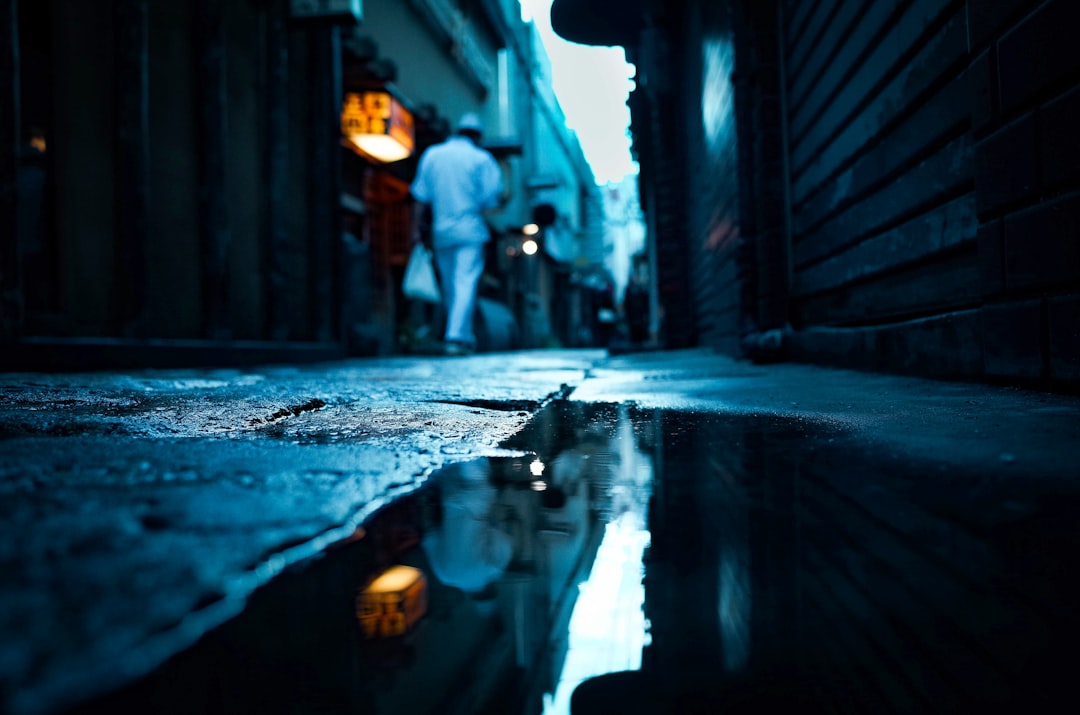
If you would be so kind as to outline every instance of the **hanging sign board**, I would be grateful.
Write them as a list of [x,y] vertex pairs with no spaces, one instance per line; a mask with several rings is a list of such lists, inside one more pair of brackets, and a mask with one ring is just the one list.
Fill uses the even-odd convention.
[[346,92],[341,116],[342,134],[353,148],[368,157],[383,163],[398,161],[411,155],[414,147],[413,115],[395,98],[387,91]]
[[291,18],[299,20],[321,20],[342,23],[359,23],[363,18],[362,0],[290,0]]

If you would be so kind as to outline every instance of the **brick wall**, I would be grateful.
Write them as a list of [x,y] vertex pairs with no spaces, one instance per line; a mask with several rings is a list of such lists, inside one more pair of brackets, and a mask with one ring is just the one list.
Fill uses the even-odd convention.
[[[989,3],[969,2],[969,30],[972,54],[972,127],[975,143],[975,178],[984,340],[985,374],[997,377],[1047,377],[1056,381],[1080,383],[1080,122],[1080,54],[1076,47],[1075,29],[1080,21],[1080,6],[1065,0],[1038,3],[1014,1]],[[985,3],[991,11],[976,12]]]
[[1080,54],[1075,47],[1080,5],[1070,0],[906,0],[890,3],[867,0],[825,0],[815,3],[780,0],[784,60],[790,196],[793,346],[797,358],[852,366],[964,378],[996,378],[1074,384],[1080,382],[1080,108]]

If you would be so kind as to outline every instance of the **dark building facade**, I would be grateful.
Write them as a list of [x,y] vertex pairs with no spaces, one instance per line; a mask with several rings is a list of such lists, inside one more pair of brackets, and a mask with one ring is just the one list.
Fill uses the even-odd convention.
[[1068,0],[830,0],[812,3],[789,0],[666,3],[640,0],[629,13],[621,3],[555,1],[551,15],[555,29],[571,41],[622,45],[638,68],[637,89],[630,98],[635,151],[641,166],[641,194],[653,245],[666,345],[707,345],[764,359],[780,356],[852,367],[966,379],[987,379],[1075,388],[1080,382],[1080,136],[1080,56],[1072,47],[1080,9]]
[[339,30],[335,20],[306,21],[291,17],[287,0],[152,2],[141,0],[23,2],[7,0],[0,5],[3,100],[0,104],[0,206],[4,363],[20,368],[81,367],[168,362],[225,362],[241,353],[266,358],[337,354],[340,341],[340,282],[335,277],[339,230]]

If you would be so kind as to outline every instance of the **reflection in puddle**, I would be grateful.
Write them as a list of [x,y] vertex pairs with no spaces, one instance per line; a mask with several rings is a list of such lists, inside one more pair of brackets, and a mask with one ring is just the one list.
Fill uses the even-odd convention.
[[[570,696],[579,683],[593,676],[640,668],[642,650],[647,642],[647,622],[644,617],[643,556],[648,543],[647,512],[654,470],[651,459],[637,448],[626,406],[619,409],[615,430],[604,451],[591,452],[580,446],[571,447],[557,456],[552,465],[557,475],[585,475],[596,464],[609,473],[596,481],[605,485],[602,503],[607,505],[606,512],[597,515],[604,521],[604,532],[587,578],[581,585],[569,623],[567,650],[554,693],[545,693],[544,715],[559,715],[569,712]],[[614,457],[605,461],[601,455]]]
[[646,638],[642,559],[649,537],[646,524],[653,474],[652,459],[639,449],[628,409],[565,404],[540,415],[518,442],[526,456],[480,460],[453,465],[435,474],[424,489],[371,521],[365,537],[384,543],[417,544],[381,555],[381,562],[411,565],[429,575],[429,614],[396,643],[364,641],[360,647],[369,669],[392,677],[371,679],[368,685],[377,712],[523,712],[568,713],[571,693],[579,683],[595,675],[639,668]]
[[[701,415],[562,402],[546,407],[508,447],[526,455],[456,464],[433,476],[425,487],[377,513],[352,540],[258,593],[245,613],[134,691],[141,704],[152,694],[158,712],[509,713],[621,713],[770,711],[776,706],[795,712],[963,712],[1021,707],[1044,712],[1070,681],[1079,614],[1073,565],[1080,541],[1075,487],[1005,479],[884,462],[866,446],[806,423],[742,416]],[[418,588],[409,574],[422,573],[424,594],[379,612],[387,625],[362,628],[357,616],[357,590],[394,565],[418,570],[396,572],[401,588]]]

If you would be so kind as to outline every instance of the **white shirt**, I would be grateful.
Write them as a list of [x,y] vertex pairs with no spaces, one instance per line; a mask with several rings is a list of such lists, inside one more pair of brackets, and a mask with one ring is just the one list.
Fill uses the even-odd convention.
[[478,147],[466,137],[455,134],[445,142],[429,147],[421,157],[416,177],[410,190],[416,200],[432,205],[433,221],[433,241],[436,247],[464,243],[481,243],[488,240],[489,232],[481,212],[498,206],[503,187],[501,170],[490,153]]

